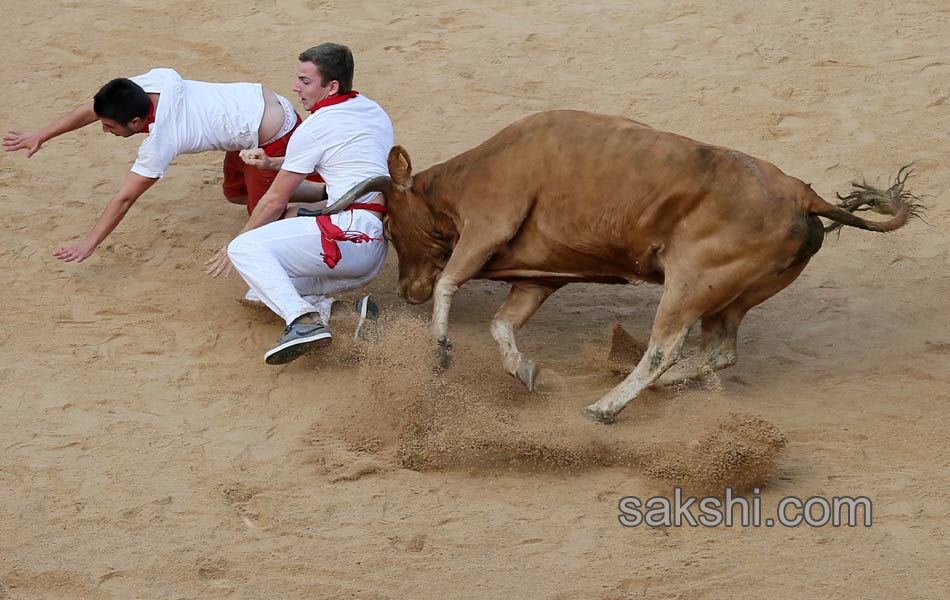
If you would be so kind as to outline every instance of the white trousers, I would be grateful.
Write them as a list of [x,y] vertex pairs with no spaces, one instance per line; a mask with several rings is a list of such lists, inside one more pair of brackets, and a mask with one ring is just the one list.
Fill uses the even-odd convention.
[[[302,315],[318,312],[317,308],[301,296],[320,296],[347,291],[365,286],[377,276],[381,270],[387,253],[387,243],[383,240],[357,243],[344,241],[337,242],[342,256],[335,268],[330,269],[323,259],[322,235],[314,217],[295,217],[273,222],[240,235],[228,245],[229,259],[255,295],[289,324]],[[331,221],[343,230],[362,232],[373,238],[383,238],[383,226],[380,220],[367,210],[342,211],[331,216]]]

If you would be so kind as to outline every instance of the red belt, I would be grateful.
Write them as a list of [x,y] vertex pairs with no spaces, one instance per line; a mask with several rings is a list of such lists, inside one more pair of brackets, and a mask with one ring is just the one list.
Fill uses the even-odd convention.
[[261,146],[267,156],[274,157],[284,156],[289,141],[293,133],[302,122],[301,116],[296,115],[296,122],[293,128],[285,135],[265,145]]
[[[373,238],[362,232],[348,230],[344,231],[332,222],[329,215],[322,215],[315,218],[322,236],[323,259],[330,269],[335,268],[341,258],[341,252],[337,242],[344,241],[358,243],[374,241],[381,241],[385,238]],[[387,212],[386,207],[380,204],[372,203],[352,204],[344,210],[348,211],[355,210],[366,210],[383,213]]]

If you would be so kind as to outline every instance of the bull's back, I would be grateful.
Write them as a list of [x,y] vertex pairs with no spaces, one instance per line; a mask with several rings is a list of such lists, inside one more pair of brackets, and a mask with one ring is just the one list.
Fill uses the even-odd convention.
[[486,274],[516,270],[581,273],[594,277],[662,280],[657,253],[674,249],[685,231],[707,228],[733,230],[737,238],[781,225],[798,213],[794,202],[787,201],[800,183],[768,163],[728,149],[705,144],[627,119],[576,111],[552,111],[533,115],[511,125],[481,145],[447,163],[466,182],[460,187],[459,212],[520,207],[522,221],[515,237],[486,266]]

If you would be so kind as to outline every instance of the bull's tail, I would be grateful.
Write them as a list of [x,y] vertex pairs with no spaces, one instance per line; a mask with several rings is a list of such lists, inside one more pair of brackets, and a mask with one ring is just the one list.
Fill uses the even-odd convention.
[[[918,197],[905,189],[905,184],[912,171],[911,165],[905,165],[899,171],[890,187],[886,190],[880,190],[864,182],[852,182],[852,192],[846,196],[838,194],[839,206],[832,205],[812,192],[807,199],[805,208],[809,213],[835,221],[823,229],[827,232],[835,230],[845,225],[876,232],[891,232],[903,226],[913,217],[919,217],[924,208],[920,203]],[[857,216],[854,212],[867,210],[886,215],[892,215],[891,219],[878,222],[866,220]]]

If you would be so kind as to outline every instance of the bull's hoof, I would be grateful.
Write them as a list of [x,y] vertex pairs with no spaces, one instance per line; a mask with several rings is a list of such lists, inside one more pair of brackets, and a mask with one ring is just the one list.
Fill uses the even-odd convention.
[[584,408],[583,411],[584,416],[589,419],[602,424],[612,424],[616,422],[616,413],[609,413],[596,408],[595,405],[591,405]]
[[439,368],[444,369],[448,369],[451,365],[452,359],[451,354],[451,350],[453,346],[452,342],[446,337],[440,337],[437,342],[437,359]]
[[448,369],[451,365],[452,359],[450,352],[445,348],[437,348],[437,353],[438,367],[444,370]]
[[535,388],[535,385],[539,369],[535,367],[534,362],[530,359],[527,358],[520,361],[517,369],[517,377],[525,386],[529,392],[533,392]]

